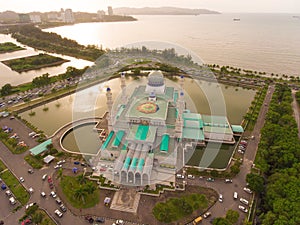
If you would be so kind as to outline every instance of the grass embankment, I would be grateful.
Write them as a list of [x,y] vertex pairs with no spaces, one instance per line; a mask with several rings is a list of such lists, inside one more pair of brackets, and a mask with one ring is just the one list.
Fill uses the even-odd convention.
[[19,182],[17,178],[8,170],[5,169],[7,169],[5,165],[4,165],[2,161],[0,161],[0,176],[3,181],[8,187],[12,192],[18,201],[23,205],[24,205],[28,202],[29,198],[30,197],[28,192],[26,190]]
[[14,44],[15,43],[8,42],[4,42],[6,43],[0,43],[0,54],[5,53],[13,52],[16,51],[23,50],[25,49],[21,47]]
[[33,156],[29,154],[30,155],[26,155],[24,158],[25,161],[35,169],[40,169],[42,168],[44,164],[43,165],[43,160],[41,156]]
[[14,154],[20,154],[28,150],[28,146],[23,145],[19,144],[19,142],[18,140],[14,138],[10,138],[11,132],[10,134],[6,133],[1,130],[0,133],[0,139],[7,148]]
[[69,61],[70,60],[66,60],[59,57],[55,57],[47,54],[41,54],[33,56],[32,56],[14,59],[3,61],[1,62],[8,66],[13,70],[17,71],[18,72],[26,72],[26,71],[38,69],[46,67],[55,66],[62,64]]
[[97,184],[91,181],[86,180],[86,178],[82,178],[82,175],[79,175],[75,177],[73,176],[62,176],[61,179],[60,185],[64,194],[66,197],[69,203],[74,207],[79,209],[84,208],[89,208],[93,207],[99,203],[99,199],[100,191],[97,186]]
[[164,202],[158,202],[153,209],[152,212],[156,219],[160,221],[160,222],[169,223],[176,221],[182,220],[182,219],[193,215],[193,217],[203,213],[215,202],[216,196],[208,190],[207,189],[199,188],[197,193],[186,194],[182,196],[178,197],[173,197],[168,199]]

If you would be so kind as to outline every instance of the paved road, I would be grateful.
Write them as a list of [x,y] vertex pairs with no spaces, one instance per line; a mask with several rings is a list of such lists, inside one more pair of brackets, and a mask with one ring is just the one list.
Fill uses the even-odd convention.
[[[240,168],[240,173],[233,179],[233,183],[225,183],[224,179],[213,182],[208,182],[204,179],[201,180],[197,179],[189,181],[187,182],[206,186],[215,189],[218,193],[223,195],[223,203],[217,202],[210,210],[213,218],[218,217],[224,217],[228,209],[236,210],[240,212],[240,216],[238,224],[242,224],[242,222],[245,218],[245,214],[238,209],[238,205],[242,205],[238,200],[233,200],[233,193],[234,191],[238,192],[238,198],[244,198],[250,201],[251,195],[243,191],[243,189],[246,185],[246,175],[250,172],[254,162],[257,151],[258,146],[260,139],[260,132],[264,124],[266,115],[273,93],[275,89],[274,86],[269,86],[264,102],[262,106],[255,126],[252,133],[255,138],[250,140],[249,139],[242,166]],[[210,224],[211,218],[203,221],[203,224]]]

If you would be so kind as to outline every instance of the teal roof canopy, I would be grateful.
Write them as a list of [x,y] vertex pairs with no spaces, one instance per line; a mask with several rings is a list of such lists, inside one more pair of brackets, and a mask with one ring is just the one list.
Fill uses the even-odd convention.
[[160,150],[166,152],[168,151],[169,145],[169,136],[168,134],[164,134],[162,137],[161,145],[160,146]]
[[121,130],[120,129],[117,133],[112,145],[116,147],[118,147],[120,144],[123,137],[125,133],[125,131]]
[[51,144],[52,144],[52,139],[48,139],[48,140],[36,146],[31,149],[30,148],[30,153],[35,156],[38,155],[47,150],[47,146]]
[[243,127],[239,125],[231,125],[232,129],[233,132],[236,133],[243,133],[244,131]]
[[107,138],[101,147],[101,151],[102,150],[106,149],[108,145],[114,134],[114,131],[111,131],[108,136]]

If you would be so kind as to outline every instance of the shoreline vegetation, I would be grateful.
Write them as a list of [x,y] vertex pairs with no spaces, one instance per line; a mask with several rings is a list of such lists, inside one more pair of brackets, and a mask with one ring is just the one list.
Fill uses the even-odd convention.
[[60,65],[66,62],[69,62],[69,60],[64,59],[46,54],[37,54],[39,55],[25,57],[2,61],[1,62],[9,67],[13,70],[17,71],[19,73],[43,68],[48,67]]
[[5,43],[0,43],[0,54],[13,52],[16,51],[24,50],[26,48],[23,48],[11,42],[3,42]]

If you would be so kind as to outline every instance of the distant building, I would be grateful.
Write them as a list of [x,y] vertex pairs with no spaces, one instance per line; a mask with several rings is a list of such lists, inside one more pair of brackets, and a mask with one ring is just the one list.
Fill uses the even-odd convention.
[[60,20],[60,19],[57,12],[49,12],[51,13],[47,13],[47,17],[49,21],[50,22],[55,22]]
[[105,14],[105,11],[101,10],[98,10],[97,13],[98,18],[101,19],[102,19]]
[[111,6],[108,6],[108,15],[111,16],[113,15],[113,10]]
[[40,15],[34,14],[29,14],[30,18],[30,21],[33,23],[41,23],[41,19]]
[[29,14],[19,14],[19,22],[22,23],[30,23],[31,22]]
[[74,23],[75,19],[74,21],[74,17],[73,13],[71,9],[67,9],[65,10],[61,9],[61,21],[67,23]]

